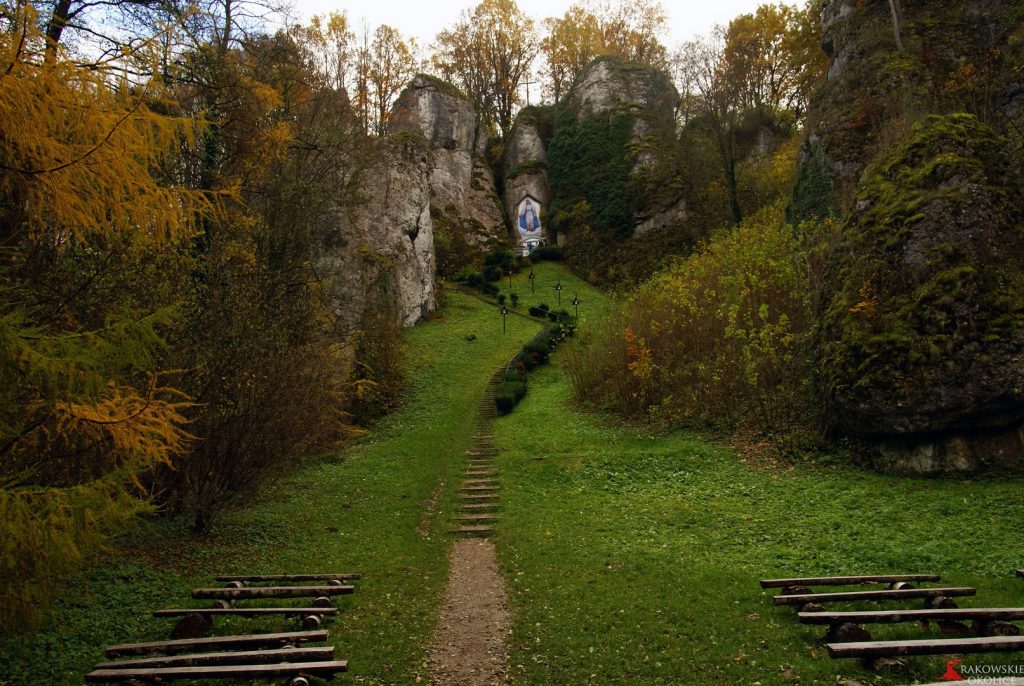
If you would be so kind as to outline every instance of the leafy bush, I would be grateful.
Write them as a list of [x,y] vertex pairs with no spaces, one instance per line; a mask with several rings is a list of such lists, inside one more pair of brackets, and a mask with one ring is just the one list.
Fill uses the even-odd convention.
[[548,261],[561,261],[565,260],[565,253],[562,247],[551,245],[546,245],[535,249],[531,254],[531,259],[536,262],[547,260]]
[[644,284],[606,324],[574,348],[567,365],[577,399],[631,415],[657,418],[671,426],[697,424],[759,431],[785,449],[810,443],[821,420],[812,389],[810,347],[814,294],[820,280],[823,248],[832,223],[802,225],[799,232],[783,222],[778,205],[753,216],[736,229],[706,244],[699,252]]
[[496,393],[495,400],[497,410],[500,415],[505,415],[511,412],[518,403],[526,396],[527,390],[527,385],[525,381],[518,381],[504,380]]
[[493,282],[500,280],[504,274],[503,269],[499,266],[491,265],[485,267],[483,271],[483,276],[486,281]]
[[480,271],[470,265],[467,265],[462,267],[453,274],[452,279],[457,282],[480,283],[483,277]]

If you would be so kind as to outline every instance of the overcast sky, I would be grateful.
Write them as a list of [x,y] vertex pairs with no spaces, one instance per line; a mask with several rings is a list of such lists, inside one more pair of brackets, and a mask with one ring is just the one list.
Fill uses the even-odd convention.
[[[380,24],[388,24],[398,29],[405,35],[415,36],[423,46],[429,45],[438,31],[454,23],[462,10],[478,4],[478,0],[296,0],[296,9],[303,18],[335,11],[346,10],[355,27],[359,27],[364,17],[372,28]],[[669,48],[699,35],[705,34],[717,24],[726,25],[734,16],[752,11],[769,0],[661,0],[669,17],[669,35],[663,40]],[[574,0],[516,0],[522,10],[536,19],[562,15]]]

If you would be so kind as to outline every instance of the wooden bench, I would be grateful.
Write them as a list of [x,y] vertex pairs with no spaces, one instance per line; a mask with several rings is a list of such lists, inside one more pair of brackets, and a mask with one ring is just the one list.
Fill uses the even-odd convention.
[[245,608],[216,608],[181,608],[156,610],[152,613],[154,617],[170,617],[183,616],[194,613],[210,616],[230,616],[255,617],[273,615],[302,616],[309,615],[338,615],[339,609],[332,607],[275,607]]
[[330,581],[349,581],[362,579],[360,573],[326,573],[324,574],[260,575],[218,576],[214,578],[217,582],[249,582],[254,583],[284,581],[295,582]]
[[234,600],[280,598],[317,597],[350,594],[354,593],[355,587],[350,585],[329,585],[325,586],[281,586],[259,587],[223,588],[200,588],[192,590],[192,597],[196,599],[215,599]]
[[868,659],[882,657],[1003,652],[1024,652],[1024,636],[1003,636],[996,637],[912,640],[856,642],[844,643],[829,643],[825,645],[831,658],[864,658]]
[[1019,577],[1024,578],[1024,569],[1020,569],[1016,570],[1016,575]]
[[829,586],[880,583],[889,584],[903,582],[940,582],[940,576],[932,574],[903,574],[901,575],[873,575],[851,576],[816,577],[760,580],[761,588],[782,588],[803,586],[804,587],[824,585],[831,585]]
[[956,621],[969,620],[982,623],[994,621],[1024,621],[1024,608],[954,608],[950,609],[916,609],[873,611],[823,612],[800,612],[797,617],[802,624],[835,625],[846,623],[859,624],[869,623],[892,624],[909,622],[944,621]]
[[111,658],[124,656],[161,654],[168,655],[204,650],[222,650],[260,648],[277,648],[289,645],[323,642],[327,640],[329,635],[326,630],[230,636],[190,639],[184,639],[116,645],[106,648],[105,654]]
[[155,681],[167,681],[185,679],[229,679],[234,678],[251,680],[284,677],[317,676],[329,679],[338,673],[347,671],[347,661],[320,661],[316,662],[270,664],[264,665],[239,665],[184,667],[122,669],[97,669],[85,675],[85,681],[92,683],[115,683],[134,680]]
[[932,588],[838,592],[783,595],[773,596],[774,605],[802,605],[810,603],[849,602],[868,600],[895,600],[916,598],[931,599],[942,597],[955,597],[972,596],[976,594],[976,589],[968,587],[938,587]]
[[164,656],[100,663],[95,665],[94,669],[131,669],[157,667],[214,666],[290,662],[309,662],[328,661],[333,658],[334,647],[306,647],[300,648],[185,654],[173,656]]

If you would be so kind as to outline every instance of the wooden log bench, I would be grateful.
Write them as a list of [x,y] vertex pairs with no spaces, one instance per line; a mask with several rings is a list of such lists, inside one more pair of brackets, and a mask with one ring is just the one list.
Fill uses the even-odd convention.
[[361,573],[325,573],[323,574],[242,575],[223,575],[215,577],[216,581],[223,582],[232,582],[255,583],[287,581],[292,582],[337,581],[352,581],[361,579]]
[[328,585],[324,586],[272,586],[229,588],[198,588],[192,590],[192,597],[196,599],[221,599],[231,601],[253,599],[316,597],[325,597],[349,594],[354,593],[355,587],[351,585]]
[[940,576],[933,574],[898,574],[896,575],[871,575],[849,576],[817,577],[773,579],[760,580],[761,588],[780,588],[866,584],[880,583],[887,584],[906,582],[940,582]]
[[261,665],[236,665],[214,666],[118,669],[97,669],[85,675],[85,680],[90,683],[116,683],[135,680],[156,682],[186,679],[244,679],[248,680],[312,676],[331,678],[338,673],[347,671],[347,661],[327,661],[271,664]]
[[825,641],[871,641],[870,634],[862,628],[861,624],[894,624],[910,622],[937,623],[943,631],[967,633],[969,628],[961,622],[973,621],[972,632],[980,636],[1017,635],[1021,633],[1020,628],[1009,622],[1024,621],[1024,608],[936,608],[871,611],[850,611],[842,612],[822,611],[797,613],[800,623],[829,626]]
[[1019,577],[1024,578],[1024,569],[1020,569],[1016,570],[1016,575]]
[[298,648],[185,654],[170,656],[151,657],[121,661],[103,662],[95,665],[94,670],[165,667],[209,666],[295,662],[319,662],[332,660],[334,656],[334,647],[306,647]]
[[326,630],[292,632],[185,639],[115,645],[107,648],[105,654],[111,658],[136,655],[153,655],[158,654],[169,655],[207,650],[240,650],[256,648],[279,648],[284,646],[323,642],[327,640],[329,635]]
[[300,616],[313,615],[321,616],[338,614],[339,610],[333,607],[271,607],[249,608],[227,608],[215,607],[213,608],[181,608],[156,610],[152,613],[154,617],[174,617],[183,616],[195,613],[210,616],[227,616],[256,617],[272,615]]
[[946,621],[958,621],[967,620],[979,622],[1002,621],[1024,621],[1024,608],[946,608],[941,609],[916,609],[873,611],[819,612],[799,612],[798,617],[800,623],[833,625],[845,623],[861,624],[866,623],[892,624],[909,622]]
[[[318,606],[310,607],[270,607],[248,608],[224,607],[218,606],[207,608],[181,608],[157,610],[153,611],[153,617],[184,617],[183,622],[189,621],[193,619],[192,615],[199,615],[211,624],[216,617],[234,616],[246,618],[251,618],[275,615],[291,616],[300,618],[302,628],[308,630],[317,630],[323,625],[326,616],[336,616],[340,610],[330,606],[330,598],[323,596],[318,598]],[[228,600],[217,601],[228,605]]]
[[1004,652],[1024,652],[1024,636],[1001,636],[995,637],[883,641],[836,643],[825,644],[831,658],[854,658],[869,659],[885,657],[892,657]]
[[971,587],[933,587],[927,588],[892,589],[864,591],[853,591],[780,595],[773,597],[773,604],[778,605],[806,605],[811,603],[820,604],[834,602],[846,602],[915,599],[929,599],[971,596],[976,595],[976,589]]

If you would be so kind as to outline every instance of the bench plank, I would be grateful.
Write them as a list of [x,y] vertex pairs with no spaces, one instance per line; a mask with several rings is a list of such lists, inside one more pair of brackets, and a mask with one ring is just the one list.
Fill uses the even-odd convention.
[[113,657],[159,653],[169,654],[184,653],[197,650],[214,649],[277,647],[285,645],[309,642],[322,642],[327,640],[329,635],[327,630],[317,630],[315,631],[287,632],[280,633],[230,636],[190,639],[184,639],[117,645],[108,647],[104,653],[109,657]]
[[760,580],[761,588],[782,588],[792,586],[839,585],[878,583],[913,582],[940,582],[940,576],[933,574],[903,574],[901,575],[873,575],[851,576],[817,577],[781,579],[770,579]]
[[774,605],[799,605],[807,603],[817,603],[868,600],[891,600],[913,598],[955,597],[972,596],[976,594],[976,589],[969,587],[948,587],[944,588],[930,588],[887,590],[859,591],[786,595],[773,596]]
[[135,679],[144,680],[211,679],[224,679],[231,678],[254,679],[304,675],[331,676],[337,673],[347,671],[347,661],[324,661],[289,664],[285,663],[262,665],[240,665],[127,669],[113,669],[95,670],[85,675],[85,681],[93,683],[116,683]]
[[277,607],[273,608],[181,608],[156,610],[152,613],[154,617],[167,617],[182,616],[194,613],[211,616],[240,616],[247,617],[273,615],[335,615],[339,612],[338,608],[306,607]]
[[352,594],[356,588],[352,585],[328,586],[283,586],[261,587],[225,588],[200,588],[192,590],[192,597],[196,599],[228,599],[232,600],[274,598],[285,598],[331,596],[347,594]]
[[334,647],[305,647],[301,648],[186,654],[182,655],[153,657],[122,661],[105,662],[95,665],[94,669],[132,669],[150,667],[174,667],[212,665],[230,665],[287,662],[304,662],[327,661],[333,659]]
[[987,621],[995,620],[1006,621],[1024,621],[1024,608],[955,608],[953,609],[916,609],[873,611],[825,612],[799,612],[798,617],[800,622],[806,624],[826,624],[833,625],[845,623],[861,624],[866,623],[883,623],[890,624],[919,621],[947,621],[964,620]]
[[326,573],[321,574],[245,575],[232,576],[228,575],[215,576],[215,580],[222,582],[230,582],[234,581],[249,582],[292,581],[299,582],[316,581],[347,580],[361,580],[361,573],[340,573],[334,574]]
[[854,642],[848,643],[827,643],[826,647],[831,658],[933,655],[1024,651],[1024,637],[1019,636],[920,640]]

